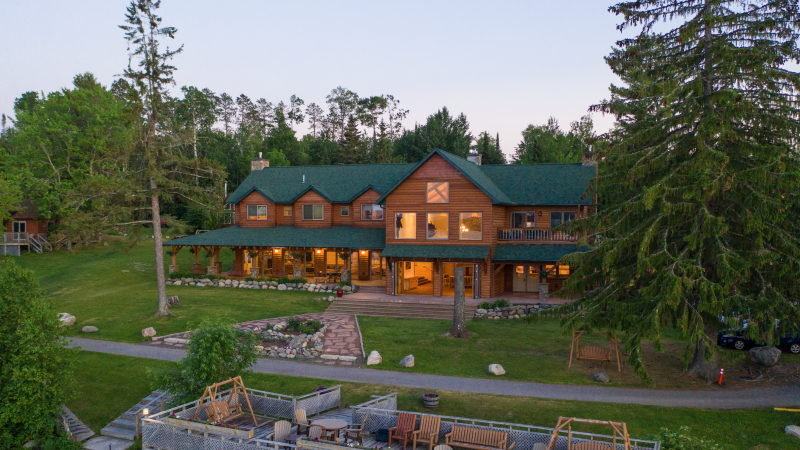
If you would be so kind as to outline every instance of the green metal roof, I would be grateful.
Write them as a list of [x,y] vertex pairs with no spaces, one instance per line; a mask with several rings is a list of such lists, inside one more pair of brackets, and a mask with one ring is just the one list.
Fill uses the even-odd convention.
[[234,246],[261,247],[332,247],[358,249],[383,249],[385,245],[385,230],[381,228],[356,228],[340,226],[329,228],[298,228],[287,226],[268,228],[244,228],[233,226],[204,233],[171,240],[163,244],[167,246],[221,246],[230,247]]
[[592,197],[585,193],[591,179],[595,178],[595,166],[584,166],[580,163],[568,164],[528,164],[490,165],[478,166],[486,176],[492,180],[497,187],[506,193],[512,205],[588,205],[592,203]]
[[449,245],[387,245],[381,254],[382,257],[392,257],[401,258],[405,257],[414,258],[441,258],[464,259],[485,259],[488,255],[490,246],[471,246]]
[[282,204],[291,203],[311,189],[333,203],[350,203],[370,188],[374,189],[382,195],[412,168],[414,164],[364,164],[360,165],[305,166],[270,167],[252,172],[236,190],[229,197],[226,203],[233,204],[237,203],[255,190],[273,202]]
[[562,257],[579,251],[577,245],[557,244],[542,245],[536,244],[524,244],[520,245],[508,244],[498,244],[492,257],[492,262],[554,262],[559,261]]

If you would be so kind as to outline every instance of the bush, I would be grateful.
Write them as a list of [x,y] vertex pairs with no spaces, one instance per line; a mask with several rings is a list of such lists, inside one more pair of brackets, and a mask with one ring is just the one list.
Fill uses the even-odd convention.
[[659,433],[651,437],[652,440],[661,441],[661,450],[723,450],[719,444],[690,435],[691,428],[684,426],[677,430],[662,429]]
[[0,448],[19,448],[30,440],[46,441],[50,438],[55,438],[54,431],[57,416],[61,413],[61,406],[73,397],[74,378],[72,368],[75,361],[77,350],[68,348],[59,328],[60,324],[57,313],[43,295],[32,271],[22,269],[12,260],[0,261]]
[[170,279],[189,278],[207,279],[214,280],[220,278],[220,277],[213,275],[208,275],[204,274],[200,275],[194,274],[190,272],[173,272],[168,275]]
[[255,347],[259,335],[237,329],[231,325],[220,320],[214,321],[206,320],[191,335],[191,339],[188,345],[186,357],[181,360],[179,368],[170,370],[148,371],[153,389],[166,391],[173,395],[172,404],[181,404],[196,400],[199,398],[206,386],[237,376],[249,373],[257,358]]
[[499,299],[492,303],[486,302],[481,303],[480,306],[481,309],[489,309],[507,307],[509,306],[509,303],[504,299]]

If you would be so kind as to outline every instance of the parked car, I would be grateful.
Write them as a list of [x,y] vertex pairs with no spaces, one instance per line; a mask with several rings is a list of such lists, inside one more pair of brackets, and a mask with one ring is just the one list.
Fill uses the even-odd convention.
[[793,354],[800,354],[800,332],[793,335],[790,333],[786,333],[780,337],[777,347],[783,350]]
[[[737,350],[747,350],[753,347],[765,345],[745,335],[744,331],[749,323],[745,320],[742,328],[736,328],[718,331],[717,341],[717,345],[725,347],[733,348]],[[800,332],[787,332],[782,335],[777,336],[777,340],[776,347],[784,351],[794,354],[800,354]]]

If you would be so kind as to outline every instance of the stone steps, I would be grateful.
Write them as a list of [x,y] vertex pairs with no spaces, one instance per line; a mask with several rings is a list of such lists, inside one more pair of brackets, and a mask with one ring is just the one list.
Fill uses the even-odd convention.
[[[117,418],[101,430],[100,434],[103,436],[132,441],[136,440],[136,414],[145,407],[149,408],[149,413],[153,414],[161,411],[161,402],[158,398],[160,394],[157,390],[152,393]],[[169,397],[165,395],[164,400],[165,405],[169,401]]]
[[70,432],[75,439],[80,442],[90,438],[96,434],[93,431],[75,416],[66,406],[62,406],[61,422],[66,421]]
[[[357,301],[339,300],[333,302],[326,311],[328,313],[349,314],[369,316],[432,319],[452,320],[453,316],[453,306],[444,304],[431,304],[411,303],[368,301]],[[474,317],[477,307],[468,305],[465,308],[466,320],[470,320]]]

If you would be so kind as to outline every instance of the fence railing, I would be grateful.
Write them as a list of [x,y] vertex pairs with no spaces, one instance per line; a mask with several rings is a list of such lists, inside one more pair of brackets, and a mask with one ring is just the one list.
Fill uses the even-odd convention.
[[578,237],[561,231],[557,231],[546,229],[518,228],[500,228],[498,231],[498,240],[503,241],[511,241],[534,242],[540,241],[559,242],[576,242]]
[[[441,418],[439,440],[444,442],[446,434],[450,433],[454,425],[465,426],[471,428],[505,431],[509,432],[509,445],[514,442],[516,450],[532,450],[535,443],[541,443],[547,445],[551,439],[554,429],[545,427],[439,415],[432,415]],[[354,423],[360,423],[366,418],[365,429],[370,432],[375,432],[380,429],[388,429],[396,426],[398,415],[401,411],[394,409],[382,409],[364,405],[380,403],[387,397],[372,400],[361,405],[351,406]],[[595,441],[612,446],[613,436],[583,432],[572,430],[572,444],[588,441]],[[660,450],[660,442],[630,438],[633,450]],[[568,450],[568,438],[562,435],[557,439],[556,450]],[[625,450],[618,438],[618,450]],[[417,422],[418,427],[422,417],[418,417]],[[419,415],[419,413],[409,412]]]
[[4,243],[12,244],[27,243],[28,241],[28,234],[25,232],[5,232],[3,238]]

